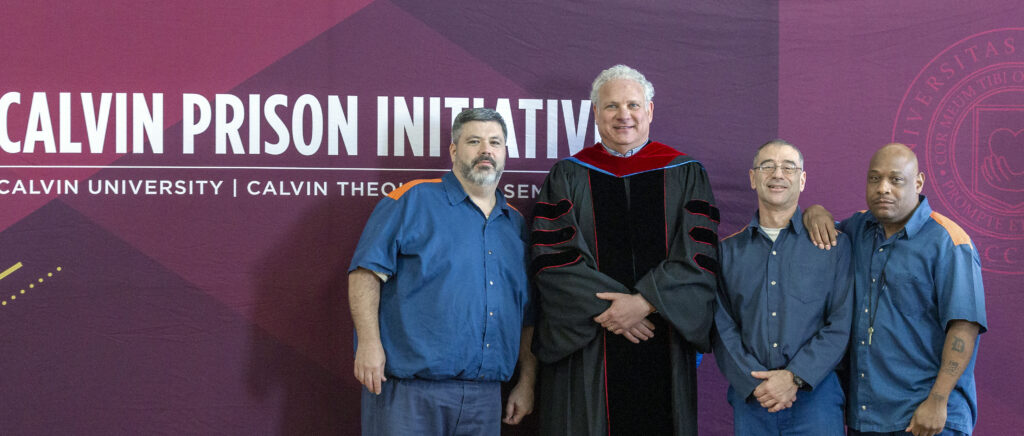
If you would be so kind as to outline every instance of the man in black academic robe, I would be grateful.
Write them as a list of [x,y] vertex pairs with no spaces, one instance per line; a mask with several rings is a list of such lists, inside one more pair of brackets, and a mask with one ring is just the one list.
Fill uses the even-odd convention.
[[594,83],[592,99],[602,142],[555,164],[547,178],[536,207],[532,237],[532,271],[539,296],[540,310],[533,346],[541,365],[539,404],[542,434],[555,435],[697,434],[696,352],[709,352],[716,283],[718,214],[705,170],[699,162],[663,144],[649,141],[648,129],[653,111],[653,87],[635,70],[621,65],[602,72]]

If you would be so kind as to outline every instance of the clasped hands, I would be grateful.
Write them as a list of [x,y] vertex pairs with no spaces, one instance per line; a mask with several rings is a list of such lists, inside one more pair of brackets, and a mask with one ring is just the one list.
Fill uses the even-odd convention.
[[767,409],[771,413],[777,412],[785,409],[791,407],[796,400],[797,388],[793,377],[793,373],[788,370],[782,369],[783,370],[760,371],[752,371],[750,375],[762,381],[754,390],[752,395],[756,398],[761,406]]
[[639,343],[643,340],[647,340],[653,337],[655,325],[645,318],[655,310],[640,294],[630,294],[611,292],[596,293],[597,298],[604,300],[611,301],[611,306],[593,319],[603,327],[614,334],[621,335],[633,343]]

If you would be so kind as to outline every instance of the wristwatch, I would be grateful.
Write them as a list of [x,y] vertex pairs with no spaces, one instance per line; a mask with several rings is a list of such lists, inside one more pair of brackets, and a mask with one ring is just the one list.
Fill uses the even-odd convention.
[[799,388],[797,389],[804,389],[807,385],[807,384],[803,379],[798,376],[794,374],[793,376],[793,380],[794,384]]

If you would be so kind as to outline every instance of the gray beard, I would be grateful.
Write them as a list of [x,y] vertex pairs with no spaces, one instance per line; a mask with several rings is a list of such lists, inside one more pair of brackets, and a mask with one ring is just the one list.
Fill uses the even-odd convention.
[[[503,171],[503,168],[499,168],[495,165],[493,171],[489,172],[474,170],[475,165],[482,160],[475,160],[468,166],[460,162],[459,165],[459,170],[465,180],[477,185],[482,186],[492,185],[497,183]],[[492,160],[492,164],[496,163]]]

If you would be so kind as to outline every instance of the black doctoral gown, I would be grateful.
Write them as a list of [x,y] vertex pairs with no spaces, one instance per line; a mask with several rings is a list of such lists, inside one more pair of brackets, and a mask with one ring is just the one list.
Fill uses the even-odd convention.
[[[540,311],[532,348],[541,363],[539,402],[542,435],[608,435],[641,435],[691,435],[697,433],[696,374],[696,352],[710,352],[709,332],[712,327],[717,270],[717,228],[719,216],[705,170],[699,162],[663,144],[651,141],[640,152],[629,158],[612,157],[599,143],[555,164],[546,179],[536,208],[532,236],[532,269],[539,297]],[[599,292],[639,293],[658,310],[647,318],[655,324],[654,337],[637,345],[602,328],[593,318],[605,311],[611,304],[594,296]]]

